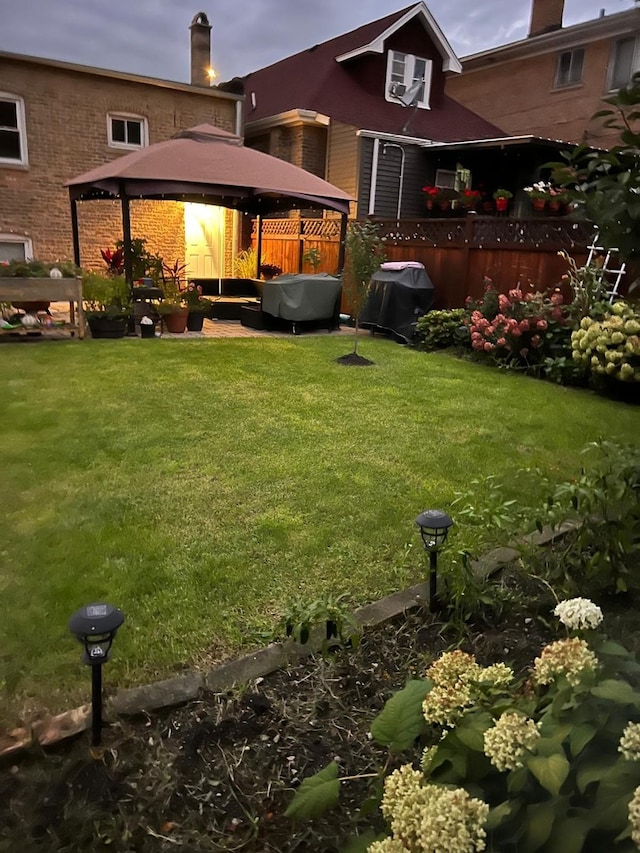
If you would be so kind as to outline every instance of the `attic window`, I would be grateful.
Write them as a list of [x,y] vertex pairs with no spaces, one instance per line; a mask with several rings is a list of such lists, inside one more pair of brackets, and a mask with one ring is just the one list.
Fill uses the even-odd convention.
[[580,48],[569,51],[566,51],[559,54],[557,67],[556,71],[555,86],[559,88],[561,87],[579,84],[582,80],[584,57],[584,48]]
[[132,114],[113,114],[108,115],[107,119],[108,139],[109,146],[114,148],[139,149],[148,145],[148,127],[146,118]]
[[405,106],[410,105],[428,109],[430,94],[432,67],[432,61],[416,56],[395,51],[388,51],[385,97],[387,101],[394,103],[401,103],[402,95],[409,94],[412,87],[419,85],[416,95]]

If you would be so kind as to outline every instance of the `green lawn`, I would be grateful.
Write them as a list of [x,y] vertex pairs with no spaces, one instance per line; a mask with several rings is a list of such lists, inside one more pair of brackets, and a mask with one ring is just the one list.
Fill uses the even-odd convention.
[[60,342],[0,345],[0,465],[2,492],[0,515],[0,681],[5,680],[4,710],[37,704],[56,710],[86,698],[88,675],[66,628],[69,615],[82,604],[103,599],[121,607],[127,616],[105,676],[111,687],[153,681],[190,662],[213,661],[259,641],[274,625],[288,599],[346,592],[360,604],[421,580],[425,562],[414,517],[431,505],[448,510],[455,493],[472,480],[497,472],[509,483],[509,496],[532,502],[530,479],[517,471],[537,466],[554,479],[565,480],[581,466],[580,452],[587,442],[606,436],[628,442],[637,440],[638,410],[585,392],[563,388],[438,354],[425,354],[363,335],[359,351],[376,362],[369,368],[343,367],[334,360],[351,349],[351,338],[330,336],[310,338]]

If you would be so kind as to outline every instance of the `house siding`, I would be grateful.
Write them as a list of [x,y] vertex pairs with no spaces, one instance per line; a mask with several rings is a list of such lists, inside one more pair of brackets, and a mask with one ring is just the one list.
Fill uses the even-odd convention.
[[[69,197],[64,181],[129,152],[109,148],[107,138],[107,113],[130,113],[147,118],[150,144],[166,139],[179,130],[206,122],[230,131],[235,129],[235,101],[161,86],[27,61],[0,57],[0,89],[24,99],[29,157],[28,167],[0,166],[0,232],[32,238],[34,257],[46,260],[67,259],[73,255]],[[132,236],[147,238],[149,248],[172,259],[184,256],[183,207],[176,202],[132,202]],[[112,245],[122,236],[119,201],[83,202],[78,204],[82,261],[87,266],[102,265],[99,249]]]
[[[356,127],[338,122],[332,122],[329,128],[326,173],[326,179],[332,184],[351,194],[354,198],[358,198],[359,140]],[[352,208],[352,215],[357,215],[356,211]]]
[[[603,108],[602,99],[608,96],[609,71],[614,42],[624,35],[576,43],[575,47],[584,47],[583,77],[581,83],[560,88],[555,88],[555,77],[559,53],[572,48],[567,46],[530,56],[521,55],[508,59],[497,49],[491,60],[470,60],[462,74],[450,76],[447,81],[447,94],[512,135],[531,135],[577,143],[584,141],[596,147],[607,147],[618,141],[618,132],[602,127],[602,120],[592,119],[594,113]],[[628,35],[640,35],[638,16],[634,16]]]

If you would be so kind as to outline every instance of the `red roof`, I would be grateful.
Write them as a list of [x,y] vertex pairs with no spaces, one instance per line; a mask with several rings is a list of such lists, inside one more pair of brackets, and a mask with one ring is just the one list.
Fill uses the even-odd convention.
[[[411,116],[408,135],[443,142],[450,142],[504,136],[501,130],[446,95],[434,96],[431,109],[414,110],[386,100],[383,93],[386,54],[372,54],[342,62],[335,61],[337,57],[350,53],[378,38],[416,6],[412,5],[347,33],[303,51],[269,66],[251,73],[245,77],[245,122],[250,123],[296,109],[314,111],[361,129],[399,134]],[[404,26],[417,29],[424,40],[426,57],[434,54],[434,42],[416,17]],[[441,69],[434,64],[434,84],[445,85]],[[375,78],[370,87],[365,87],[369,71],[374,72]]]

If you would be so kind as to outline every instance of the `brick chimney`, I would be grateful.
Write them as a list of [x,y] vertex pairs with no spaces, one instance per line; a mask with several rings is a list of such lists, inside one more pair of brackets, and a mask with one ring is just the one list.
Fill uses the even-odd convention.
[[194,16],[190,26],[191,36],[191,70],[190,81],[191,85],[210,87],[211,83],[209,72],[211,65],[211,26],[205,13],[201,11]]
[[564,5],[564,0],[532,0],[532,6],[530,26],[528,37],[532,37],[563,28],[562,24]]

